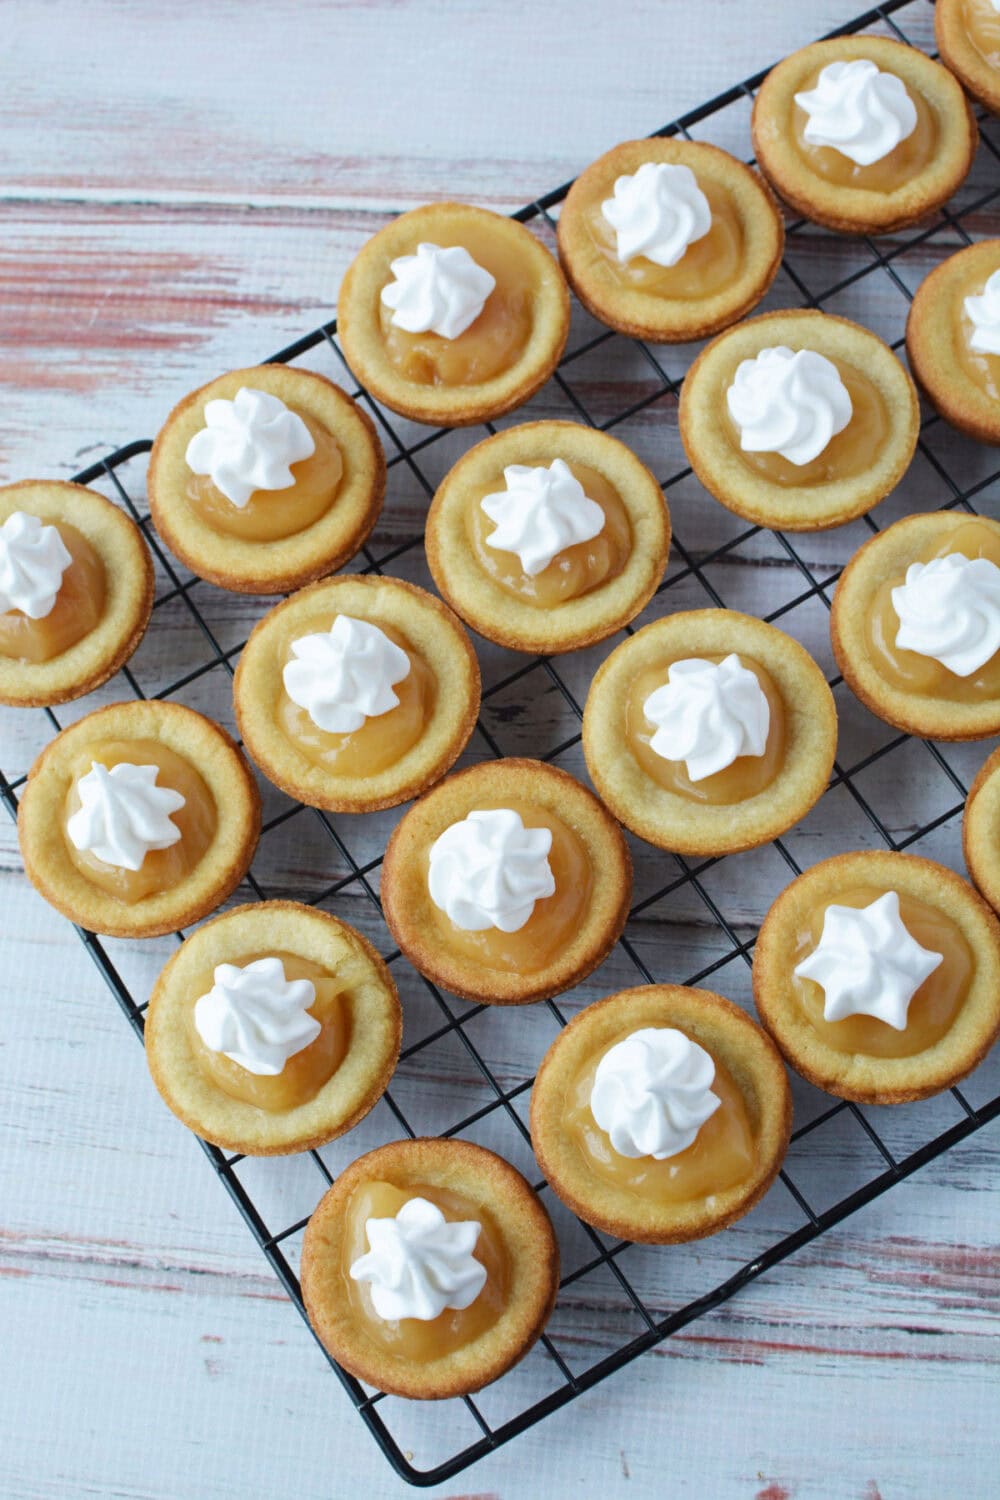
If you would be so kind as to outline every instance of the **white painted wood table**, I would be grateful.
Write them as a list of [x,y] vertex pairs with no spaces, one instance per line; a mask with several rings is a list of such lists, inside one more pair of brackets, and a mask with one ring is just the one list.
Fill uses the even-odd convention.
[[[128,439],[153,433],[175,398],[221,369],[255,360],[330,316],[346,263],[388,213],[446,194],[509,209],[568,177],[614,141],[644,132],[851,15],[850,0],[751,5],[725,0],[398,3],[315,0],[292,7],[226,0],[213,5],[10,0],[0,9],[0,342],[0,479],[69,474]],[[303,1500],[408,1493],[388,1469],[190,1138],[155,1097],[133,1037],[71,930],[25,884],[11,826],[0,821],[3,997],[0,1024],[0,1496],[21,1500],[89,1495],[175,1500],[297,1495]],[[659,1495],[768,1500],[995,1495],[998,1295],[997,1130],[992,1127],[439,1493],[505,1497]],[[0,761],[27,763],[38,726],[9,713],[0,716]],[[726,597],[751,605],[765,570],[754,555],[728,569]],[[725,899],[736,924],[761,915],[749,888],[767,872],[750,865]],[[123,962],[137,987],[148,983],[164,953],[139,944]],[[316,881],[309,849],[287,847],[288,891]],[[801,847],[811,861],[839,846],[828,825],[806,823]],[[861,532],[814,541],[815,562],[841,562]],[[652,450],[673,422],[654,411],[628,439]],[[731,519],[701,504],[699,544],[717,544]],[[875,725],[843,701],[845,732],[861,747]],[[216,602],[213,617],[237,631],[257,608]],[[933,475],[921,474],[904,508],[933,504]],[[599,1346],[605,1310],[596,1305],[576,1326]],[[183,641],[161,622],[161,658],[183,655]],[[676,941],[698,946],[696,924],[679,916]],[[843,1143],[830,1169],[850,1176],[852,1151]],[[427,1101],[460,1078],[422,1080]],[[981,745],[958,757],[964,775],[984,756]],[[835,308],[878,322],[884,307]],[[587,388],[595,404],[608,394],[598,371]],[[926,851],[959,860],[953,843]],[[688,524],[696,501],[677,499]],[[827,666],[826,646],[804,634]]]

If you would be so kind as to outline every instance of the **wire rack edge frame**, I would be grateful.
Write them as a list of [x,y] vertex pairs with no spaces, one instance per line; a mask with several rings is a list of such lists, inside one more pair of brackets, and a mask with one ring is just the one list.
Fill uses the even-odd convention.
[[[378,1412],[379,1396],[368,1396],[359,1382],[324,1353],[394,1471],[412,1486],[428,1486],[446,1481],[568,1403],[680,1329],[728,1300],[734,1293],[992,1121],[1000,1116],[1000,1094],[975,1110],[956,1090],[964,1117],[901,1159],[895,1160],[862,1115],[857,1117],[886,1160],[886,1169],[825,1211],[814,1212],[790,1182],[786,1183],[806,1217],[801,1226],[776,1241],[723,1282],[663,1318],[654,1319],[644,1311],[647,1329],[579,1374],[573,1374],[550,1345],[548,1350],[563,1372],[563,1384],[493,1429],[469,1399],[465,1399],[483,1435],[429,1470],[415,1468]],[[272,1236],[245,1187],[232,1169],[242,1157],[230,1156],[195,1136],[290,1299],[309,1327],[298,1282],[281,1249],[281,1242],[303,1226],[296,1224]],[[77,927],[78,935],[141,1042],[145,1006],[137,1005],[97,935]],[[706,118],[751,95],[770,70],[765,68],[652,133],[655,137],[682,134]],[[152,448],[152,441],[138,438],[73,475],[74,482],[86,484],[102,478],[111,481],[129,510],[135,509],[114,471]],[[853,34],[883,22],[904,42],[910,41],[889,19],[892,14],[913,5],[917,0],[887,0],[826,34],[831,37]],[[334,318],[270,356],[267,362],[286,363],[331,339],[337,328]],[[546,211],[567,196],[571,180],[546,193],[511,216],[523,223],[547,215]],[[22,776],[11,783],[0,770],[0,795],[15,822]],[[795,1140],[846,1108],[845,1101],[836,1101],[793,1134]],[[778,540],[817,591],[823,591],[781,534]],[[379,412],[379,417],[400,450],[394,462],[407,459],[415,448],[405,449]],[[962,495],[938,463],[934,465],[956,492],[951,504],[968,503],[968,492]],[[603,1261],[615,1267],[607,1250],[583,1268],[584,1273]],[[816,300],[789,269],[790,277],[810,303]],[[349,855],[353,870],[351,882],[366,874]],[[603,333],[574,354],[580,354],[611,335]],[[510,1101],[499,1090],[490,1110]],[[144,696],[125,667],[125,673],[138,697]],[[376,569],[396,555],[396,551],[370,566]],[[322,1172],[332,1181],[324,1163],[316,1158]],[[434,1039],[426,1036],[416,1046],[417,1050]],[[720,913],[716,913],[720,926],[729,927]],[[952,809],[935,823],[955,816]],[[876,251],[876,264],[888,265]],[[919,830],[921,835],[934,827],[934,822]],[[203,627],[197,608],[188,604]],[[868,275],[874,265],[856,274]]]

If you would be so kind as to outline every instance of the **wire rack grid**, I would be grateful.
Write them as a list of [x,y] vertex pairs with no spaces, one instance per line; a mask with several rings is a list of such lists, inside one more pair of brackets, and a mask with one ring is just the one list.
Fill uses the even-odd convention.
[[[564,1266],[559,1305],[540,1344],[519,1367],[479,1395],[448,1404],[447,1420],[368,1388],[333,1366],[389,1462],[406,1481],[423,1486],[446,1480],[698,1318],[723,1307],[732,1294],[1000,1114],[1000,1075],[987,1063],[961,1088],[923,1105],[878,1111],[831,1099],[795,1079],[796,1128],[781,1182],[755,1212],[695,1254],[610,1240],[567,1214],[541,1179],[530,1150],[526,1105],[537,1061],[570,1014],[598,995],[637,981],[710,984],[750,1007],[749,971],[757,926],[776,892],[807,864],[842,847],[916,848],[960,866],[957,830],[969,778],[983,750],[909,740],[864,715],[830,670],[842,723],[840,759],[817,813],[762,852],[693,862],[633,843],[637,898],[618,948],[598,975],[561,999],[514,1012],[456,1001],[413,972],[392,945],[378,905],[379,866],[392,816],[344,820],[288,801],[262,782],[266,813],[260,850],[240,896],[292,896],[335,909],[368,933],[392,965],[403,996],[407,1027],[400,1067],[382,1104],[346,1140],[300,1157],[262,1163],[200,1143],[290,1298],[305,1318],[295,1266],[308,1214],[341,1165],[382,1140],[418,1134],[462,1135],[498,1149],[528,1173],[557,1224]],[[992,458],[925,413],[915,467],[900,493],[855,527],[802,540],[743,525],[708,499],[693,480],[676,437],[676,401],[693,350],[651,348],[603,329],[576,308],[569,350],[552,383],[524,416],[564,415],[614,432],[658,465],[675,523],[671,565],[642,622],[670,609],[709,605],[747,608],[788,629],[831,667],[825,625],[832,586],[854,546],[897,515],[919,508],[976,508],[1000,476]],[[782,275],[766,305],[821,307],[859,317],[901,350],[906,305],[930,263],[989,231],[1000,204],[1000,152],[984,119],[979,160],[961,198],[927,225],[885,241],[835,240],[800,220],[790,223]],[[253,617],[180,568],[159,544],[144,503],[145,440],[132,442],[75,477],[104,489],[140,523],[154,553],[159,578],[153,629],[121,679],[136,697],[177,698],[231,723],[229,681]],[[483,710],[467,761],[527,751],[586,776],[579,750],[582,698],[602,650],[553,660],[517,657],[485,644]],[[372,411],[384,435],[391,478],[385,521],[352,567],[427,581],[419,520],[440,476],[475,435],[425,430],[398,420],[353,384],[330,321],[272,357],[332,372]],[[140,1038],[149,983],[171,946],[118,944],[81,930],[80,937]],[[666,126],[659,134],[713,140],[745,155],[747,114],[762,73]],[[33,751],[72,718],[122,694],[118,681],[77,706],[36,712],[33,731],[15,737],[15,770],[0,776],[0,792],[13,816]],[[930,48],[921,0],[888,0],[841,31],[875,31]],[[566,183],[516,214],[550,242]]]

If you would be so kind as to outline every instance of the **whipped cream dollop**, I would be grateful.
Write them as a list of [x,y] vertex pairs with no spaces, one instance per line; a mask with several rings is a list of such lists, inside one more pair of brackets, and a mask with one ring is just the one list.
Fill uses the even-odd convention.
[[442,247],[432,243],[419,243],[415,254],[399,257],[391,262],[390,269],[394,279],[382,289],[381,300],[392,312],[391,323],[410,333],[432,332],[448,339],[456,339],[478,318],[496,284],[493,275],[478,264],[463,246]]
[[890,890],[863,909],[831,904],[825,911],[821,938],[814,951],[793,969],[796,976],[817,982],[824,991],[824,1020],[832,1022],[856,1015],[873,1017],[900,1031],[906,1029],[909,1003],[923,982],[943,962],[943,955],[922,947],[912,936],[900,917],[899,895]]
[[497,528],[485,538],[488,546],[517,554],[525,574],[535,576],[544,570],[562,551],[575,544],[591,540],[601,532],[606,521],[602,507],[587,496],[582,485],[565,462],[557,458],[548,466],[509,465],[504,468],[505,491],[488,494],[480,502],[482,509]]
[[668,681],[646,698],[642,711],[657,728],[650,742],[651,749],[664,759],[684,762],[689,779],[697,782],[726,768],[741,756],[763,756],[770,725],[770,706],[756,675],[733,652],[719,663],[697,658],[673,662],[667,671]]
[[623,264],[641,255],[662,267],[670,267],[680,261],[689,246],[709,232],[712,222],[710,205],[691,168],[683,164],[645,162],[633,174],[620,176],[614,184],[613,197],[602,202],[601,214],[616,232],[617,259]]
[[974,326],[969,338],[970,348],[976,352],[1000,356],[1000,269],[992,273],[986,282],[981,294],[968,296],[963,300],[964,312]]
[[548,859],[553,837],[549,828],[527,829],[516,810],[474,811],[442,832],[429,850],[429,892],[434,903],[462,931],[482,931],[493,928],[510,933],[521,929],[531,917],[536,902],[555,893],[555,881]]
[[72,562],[72,557],[55,526],[43,523],[37,516],[15,510],[0,527],[0,613],[17,610],[34,620],[46,617],[53,608],[61,586],[63,575]]
[[902,79],[891,73],[881,71],[873,61],[866,59],[832,62],[823,68],[813,89],[795,94],[795,102],[809,115],[803,134],[806,142],[812,145],[832,147],[859,166],[868,166],[884,158],[916,129],[917,109]]
[[173,847],[183,835],[170,816],[184,807],[186,800],[182,794],[168,787],[156,785],[159,768],[154,765],[118,764],[109,769],[94,761],[90,771],[78,780],[76,787],[82,805],[67,819],[66,832],[77,851],[90,853],[106,864],[132,871],[140,870],[147,853]]
[[293,702],[307,712],[315,726],[329,733],[350,733],[360,729],[367,719],[385,714],[400,704],[393,687],[409,675],[410,661],[406,653],[375,624],[346,615],[338,615],[329,631],[310,634],[291,641],[292,658],[283,668],[282,678],[285,690]]
[[281,958],[268,956],[242,966],[226,963],[215,966],[212,988],[196,1000],[193,1017],[196,1030],[207,1049],[222,1054],[256,1076],[280,1075],[288,1059],[311,1044],[321,1034],[321,1023],[308,1012],[316,997],[315,985],[307,978],[287,980]]
[[218,398],[206,402],[204,413],[205,427],[194,434],[186,448],[186,463],[197,476],[208,476],[215,487],[238,509],[244,509],[255,491],[278,491],[295,485],[290,465],[313,456],[315,442],[304,420],[276,396],[253,388],[241,387],[233,400]]
[[650,1156],[660,1161],[677,1155],[693,1144],[701,1127],[721,1105],[721,1099],[710,1089],[715,1077],[715,1064],[709,1053],[678,1029],[650,1027],[638,1030],[611,1047],[598,1062],[591,1093],[591,1111],[599,1127],[607,1133],[617,1154],[631,1158]]
[[957,676],[968,677],[984,666],[1000,648],[1000,568],[988,558],[971,559],[957,552],[926,562],[913,562],[907,569],[904,583],[891,589],[891,602],[900,622],[896,636],[896,646],[936,660]]
[[755,358],[741,361],[726,395],[729,413],[739,430],[742,451],[777,453],[798,467],[811,462],[823,452],[832,438],[846,427],[853,413],[851,398],[837,368],[829,359],[813,350],[792,351],[784,345],[761,350]]
[[368,1283],[374,1311],[385,1322],[409,1318],[430,1322],[447,1309],[463,1310],[471,1306],[482,1290],[487,1278],[486,1268],[473,1254],[482,1226],[477,1220],[448,1221],[437,1206],[418,1195],[404,1203],[394,1218],[369,1218],[364,1225],[370,1250],[352,1262],[348,1272],[353,1280]]

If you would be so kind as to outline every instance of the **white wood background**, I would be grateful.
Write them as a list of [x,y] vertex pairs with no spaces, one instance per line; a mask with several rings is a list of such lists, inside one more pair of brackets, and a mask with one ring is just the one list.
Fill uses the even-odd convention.
[[[0,480],[72,473],[95,455],[156,428],[174,399],[223,368],[255,360],[331,314],[344,266],[388,212],[448,194],[507,209],[567,177],[616,140],[642,133],[852,14],[851,0],[777,0],[766,7],[728,0],[506,0],[301,0],[294,6],[227,0],[208,5],[71,0],[6,0],[0,12]],[[0,822],[3,991],[0,1031],[0,1495],[16,1500],[86,1496],[181,1500],[403,1495],[191,1140],[155,1097],[134,1040],[71,930],[24,883],[12,829]],[[929,1168],[738,1298],[438,1493],[470,1497],[682,1495],[717,1500],[892,1500],[995,1495],[999,1239],[995,1127]],[[24,764],[41,732],[34,719],[0,716],[0,760]],[[136,670],[175,670],[187,650],[182,620],[163,618],[159,644]],[[129,978],[147,986],[164,952],[116,946]],[[595,1350],[615,1331],[602,1301],[575,1314]],[[842,701],[855,760],[881,731]],[[902,779],[913,782],[942,811],[950,796],[915,759]],[[800,834],[808,859],[833,851],[835,832],[809,821]],[[724,893],[735,922],[759,916],[745,878]],[[321,879],[303,847],[283,875],[294,890]],[[750,599],[753,556],[726,573],[733,603]],[[828,1180],[849,1182],[855,1148],[833,1143]],[[861,535],[812,542],[816,562],[836,561]],[[910,1146],[931,1116],[878,1122]],[[726,534],[726,516],[697,507],[705,546]],[[674,916],[692,970],[705,935]],[[715,1263],[708,1246],[682,1262],[694,1285]],[[936,503],[923,470],[903,509]],[[584,377],[589,400],[609,399],[606,371]],[[628,436],[640,449],[662,437],[651,420]],[[445,1451],[456,1416],[450,1403],[437,1420]],[[983,748],[955,754],[962,775],[973,772]],[[799,631],[825,660],[819,624]],[[838,310],[891,317],[881,302]],[[727,1253],[745,1255],[760,1224]],[[957,457],[972,472],[978,455],[960,446]],[[241,623],[215,601],[221,628]],[[893,796],[887,773],[870,790]],[[615,984],[607,973],[582,999]],[[846,818],[844,844],[861,842]]]

